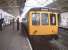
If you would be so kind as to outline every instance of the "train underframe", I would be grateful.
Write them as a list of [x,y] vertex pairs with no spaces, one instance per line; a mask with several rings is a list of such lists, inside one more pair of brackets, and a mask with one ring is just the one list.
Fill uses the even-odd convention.
[[28,37],[30,38],[29,39],[32,41],[47,41],[48,40],[49,41],[54,39],[55,40],[59,39],[58,38],[58,35],[35,35],[37,36],[33,35]]

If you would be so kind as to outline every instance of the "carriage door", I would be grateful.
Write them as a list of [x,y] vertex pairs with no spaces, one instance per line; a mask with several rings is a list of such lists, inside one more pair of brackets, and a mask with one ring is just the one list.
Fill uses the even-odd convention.
[[50,32],[55,34],[56,33],[57,33],[58,26],[56,25],[58,25],[57,20],[58,22],[57,18],[57,15],[55,14],[50,14]]
[[41,13],[41,28],[42,32],[41,30],[42,35],[48,35],[49,33],[49,17],[48,13],[42,12]]

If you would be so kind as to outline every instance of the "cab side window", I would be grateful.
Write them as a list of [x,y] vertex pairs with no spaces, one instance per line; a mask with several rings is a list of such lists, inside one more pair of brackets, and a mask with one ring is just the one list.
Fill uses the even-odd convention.
[[44,13],[41,14],[42,25],[48,25],[48,14]]
[[40,13],[32,13],[32,25],[40,25]]

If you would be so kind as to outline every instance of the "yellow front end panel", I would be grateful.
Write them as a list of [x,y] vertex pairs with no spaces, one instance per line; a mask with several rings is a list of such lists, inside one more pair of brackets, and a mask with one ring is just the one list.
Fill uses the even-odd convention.
[[[54,35],[58,33],[58,19],[56,14],[56,25],[50,25],[50,18],[49,14],[48,15],[49,25],[32,25],[32,12],[34,13],[33,11],[31,12],[29,14],[29,35],[53,35],[54,33]],[[45,11],[40,11],[42,12],[39,11],[35,13],[39,13],[44,12],[47,13]],[[48,13],[50,12],[47,12]]]
[[51,27],[47,26],[36,26],[38,27],[33,26],[31,28],[30,26],[29,33],[31,35],[51,35],[59,33],[58,32],[58,28],[55,26]]

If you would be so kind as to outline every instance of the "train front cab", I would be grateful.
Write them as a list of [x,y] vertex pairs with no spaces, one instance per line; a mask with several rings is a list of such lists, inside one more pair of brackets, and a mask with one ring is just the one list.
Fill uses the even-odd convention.
[[30,38],[37,38],[42,37],[40,38],[44,37],[50,39],[55,38],[55,40],[58,36],[58,14],[53,12],[43,11],[30,11],[29,14],[29,34]]

